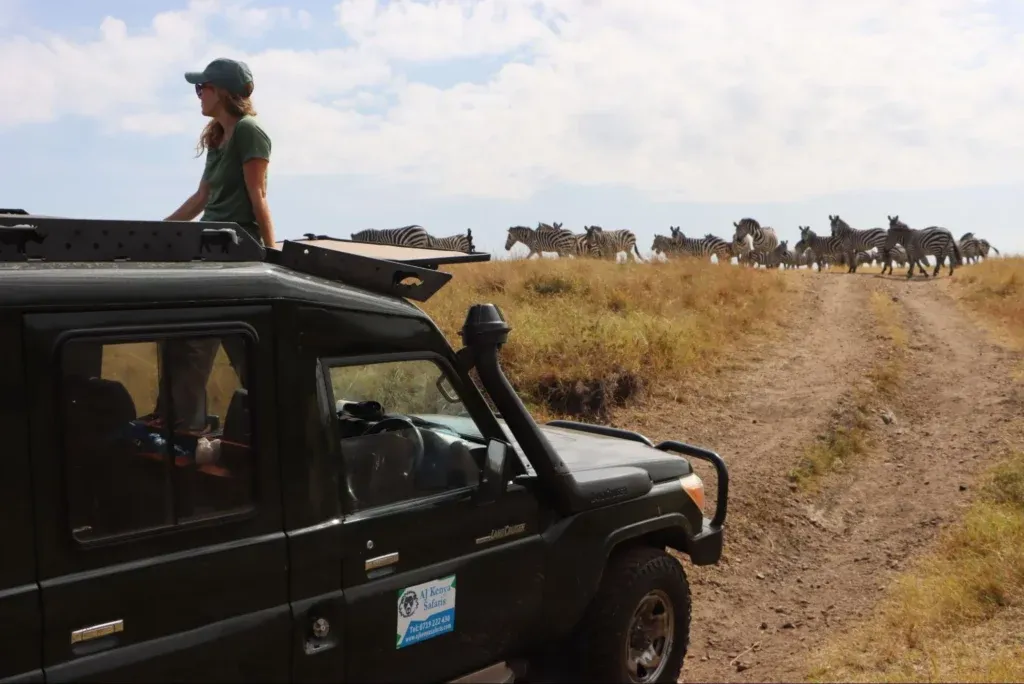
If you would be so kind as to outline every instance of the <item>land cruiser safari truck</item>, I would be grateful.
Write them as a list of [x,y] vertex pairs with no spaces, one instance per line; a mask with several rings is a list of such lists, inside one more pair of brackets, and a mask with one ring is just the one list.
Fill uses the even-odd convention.
[[[501,370],[499,352],[511,329],[499,310],[486,302],[468,309],[457,353],[418,306],[453,277],[437,267],[488,255],[370,245],[317,237],[262,247],[234,224],[65,219],[8,210],[0,216],[0,428],[4,440],[0,471],[0,680],[25,682],[104,681],[540,682],[562,667],[578,681],[677,681],[689,638],[690,593],[683,565],[665,549],[676,549],[697,565],[715,564],[720,557],[728,487],[726,466],[716,454],[678,442],[653,443],[637,433],[566,421],[536,425]],[[715,510],[705,513],[704,487],[687,458],[709,461],[716,472]]]

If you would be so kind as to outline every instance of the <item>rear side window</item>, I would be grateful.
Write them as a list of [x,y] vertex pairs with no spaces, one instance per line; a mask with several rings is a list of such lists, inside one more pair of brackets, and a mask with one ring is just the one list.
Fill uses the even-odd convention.
[[60,395],[68,508],[73,536],[83,542],[177,526],[205,519],[248,512],[253,506],[252,420],[249,408],[246,335],[228,335],[109,341],[83,338],[69,340],[62,346]]

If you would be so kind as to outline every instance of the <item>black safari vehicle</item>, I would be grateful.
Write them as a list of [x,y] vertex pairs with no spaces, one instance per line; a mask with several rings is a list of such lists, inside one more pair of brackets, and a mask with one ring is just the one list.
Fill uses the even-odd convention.
[[[77,220],[0,210],[0,431],[4,438],[1,466],[0,681],[549,682],[566,674],[578,681],[675,682],[690,638],[690,592],[683,566],[666,548],[686,554],[696,566],[719,562],[727,498],[727,469],[718,454],[677,442],[652,443],[637,433],[566,421],[536,425],[499,367],[499,350],[510,331],[498,308],[486,303],[469,308],[458,353],[412,300],[425,301],[452,277],[437,266],[488,255],[390,247],[314,237],[264,248],[233,224]],[[686,456],[712,462],[717,482],[714,514],[705,518],[703,485]]]

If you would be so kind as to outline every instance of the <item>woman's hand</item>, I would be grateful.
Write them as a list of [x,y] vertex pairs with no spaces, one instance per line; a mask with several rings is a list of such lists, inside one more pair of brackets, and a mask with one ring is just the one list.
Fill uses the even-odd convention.
[[198,189],[177,209],[164,220],[169,221],[191,221],[202,212],[207,202],[209,191],[209,184],[205,181],[201,181]]

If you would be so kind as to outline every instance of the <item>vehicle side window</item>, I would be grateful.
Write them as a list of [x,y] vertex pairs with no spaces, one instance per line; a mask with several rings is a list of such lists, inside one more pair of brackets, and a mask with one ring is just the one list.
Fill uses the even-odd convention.
[[246,338],[238,334],[217,337],[177,337],[127,342],[74,338],[61,348],[61,378],[59,393],[63,411],[63,442],[70,527],[76,540],[83,542],[162,528],[245,511],[253,507],[252,427],[246,383]]
[[336,404],[345,477],[344,487],[351,511],[357,511],[478,485],[486,446],[480,432],[438,364],[430,360],[400,360],[358,365],[333,366],[329,370],[332,391]]

